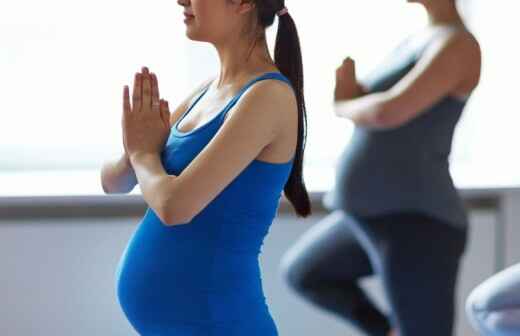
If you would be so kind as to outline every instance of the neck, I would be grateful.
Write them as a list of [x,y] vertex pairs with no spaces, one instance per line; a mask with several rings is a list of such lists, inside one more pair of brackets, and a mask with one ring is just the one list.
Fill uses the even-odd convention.
[[274,63],[269,53],[267,43],[265,39],[258,40],[253,48],[253,39],[240,38],[235,40],[228,40],[214,44],[220,59],[220,73],[217,82],[217,88],[235,83],[245,76],[251,73],[256,72],[267,67],[272,67]]
[[427,7],[430,25],[439,25],[454,24],[456,25],[464,23],[457,9],[455,1],[449,0],[451,1],[442,1],[436,2],[432,5]]

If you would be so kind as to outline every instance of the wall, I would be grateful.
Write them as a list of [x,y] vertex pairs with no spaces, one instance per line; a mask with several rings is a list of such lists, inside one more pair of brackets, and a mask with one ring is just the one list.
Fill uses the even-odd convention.
[[[138,223],[139,217],[106,219],[102,218],[73,218],[22,220],[0,220],[0,295],[3,303],[0,307],[0,324],[3,335],[30,336],[35,335],[74,336],[101,335],[121,336],[135,335],[117,304],[114,291],[114,271],[125,244]],[[276,219],[265,242],[261,259],[263,272],[264,288],[272,313],[278,325],[281,335],[296,335],[307,336],[316,335],[326,330],[328,336],[345,336],[350,329],[346,323],[311,306],[293,293],[283,282],[278,272],[278,262],[287,247],[292,243],[307,229],[324,215],[317,215],[301,221],[290,215],[282,215]],[[476,212],[471,215],[472,225],[471,240],[464,263],[459,290],[459,302],[466,296],[470,289],[493,273],[494,251],[494,215],[484,212]],[[370,279],[363,283],[384,307],[385,301],[376,279]],[[457,336],[473,335],[468,328],[464,316],[460,315]]]

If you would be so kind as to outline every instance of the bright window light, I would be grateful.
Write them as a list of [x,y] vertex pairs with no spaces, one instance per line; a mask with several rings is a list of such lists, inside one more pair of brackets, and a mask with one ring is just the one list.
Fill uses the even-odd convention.
[[[132,85],[134,73],[145,65],[157,74],[162,96],[174,106],[204,80],[218,73],[218,57],[209,44],[190,41],[185,37],[182,10],[175,1],[95,0],[84,2],[18,0],[11,2],[0,11],[0,69],[2,73],[0,84],[0,172],[6,182],[9,174],[83,171],[96,177],[103,162],[120,156],[123,151],[121,125],[123,85]],[[356,59],[358,75],[363,76],[375,67],[403,37],[427,24],[427,17],[419,5],[411,5],[403,0],[351,0],[329,1],[317,7],[316,2],[287,0],[287,5],[296,22],[302,43],[309,128],[305,164],[305,176],[309,189],[328,189],[332,182],[335,160],[348,143],[353,128],[351,122],[333,116],[332,104],[335,70],[345,56]],[[474,167],[501,163],[519,167],[518,155],[512,155],[520,136],[517,130],[520,119],[513,101],[516,76],[511,74],[520,58],[518,52],[508,45],[517,38],[512,33],[517,30],[498,25],[496,20],[514,23],[515,1],[504,1],[498,17],[488,1],[476,1],[471,8],[464,6],[463,10],[481,43],[485,55],[482,83],[469,103],[457,130],[451,161],[454,167]],[[267,32],[272,50],[276,24]]]

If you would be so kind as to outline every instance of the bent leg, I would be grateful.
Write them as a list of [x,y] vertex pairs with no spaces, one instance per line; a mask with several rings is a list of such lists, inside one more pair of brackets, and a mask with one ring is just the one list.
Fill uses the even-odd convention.
[[344,213],[340,211],[335,211],[316,224],[303,235],[284,255],[281,262],[281,269],[285,279],[290,287],[313,304],[348,321],[369,335],[386,336],[390,329],[389,323],[384,315],[377,309],[358,284],[359,278],[373,274],[372,268],[367,255],[345,223]]
[[483,335],[503,336],[520,335],[520,263],[500,272],[487,280],[472,291],[466,302],[466,311],[471,324]]
[[403,213],[367,218],[351,217],[348,221],[356,234],[362,236],[358,239],[365,244],[377,273],[380,274],[391,307],[394,325],[398,328],[400,336],[451,336],[455,317],[455,290],[459,267],[459,260],[464,250],[466,239],[466,230],[453,228],[448,224],[420,214],[412,213]]

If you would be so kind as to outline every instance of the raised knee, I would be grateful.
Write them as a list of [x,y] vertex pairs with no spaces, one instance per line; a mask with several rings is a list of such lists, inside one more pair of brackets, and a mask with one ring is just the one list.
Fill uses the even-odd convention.
[[508,309],[497,311],[476,311],[476,317],[478,324],[478,330],[484,335],[515,336],[520,334],[520,308],[518,309]]
[[298,292],[302,292],[310,290],[313,286],[314,280],[313,272],[308,268],[308,266],[289,251],[282,257],[279,268],[281,275],[284,281],[289,287]]
[[475,291],[474,290],[466,300],[465,305],[465,309],[467,317],[469,320],[472,326],[477,330],[481,330],[482,320],[481,321],[482,315],[482,309],[478,310],[480,309],[477,307],[476,299],[477,300]]
[[500,311],[496,311],[491,313],[488,318],[491,328],[504,335],[520,335],[520,307],[517,308],[507,309]]
[[517,308],[513,307],[498,307],[493,300],[494,297],[485,291],[486,287],[477,287],[469,296],[466,301],[465,308],[467,317],[474,328],[484,335],[498,335],[503,336],[516,335],[520,335],[520,304]]
[[475,329],[484,332],[485,329],[487,329],[486,322],[488,316],[491,311],[491,302],[489,293],[485,291],[483,286],[481,285],[473,290],[470,294],[466,300],[465,306],[466,314],[471,323]]

